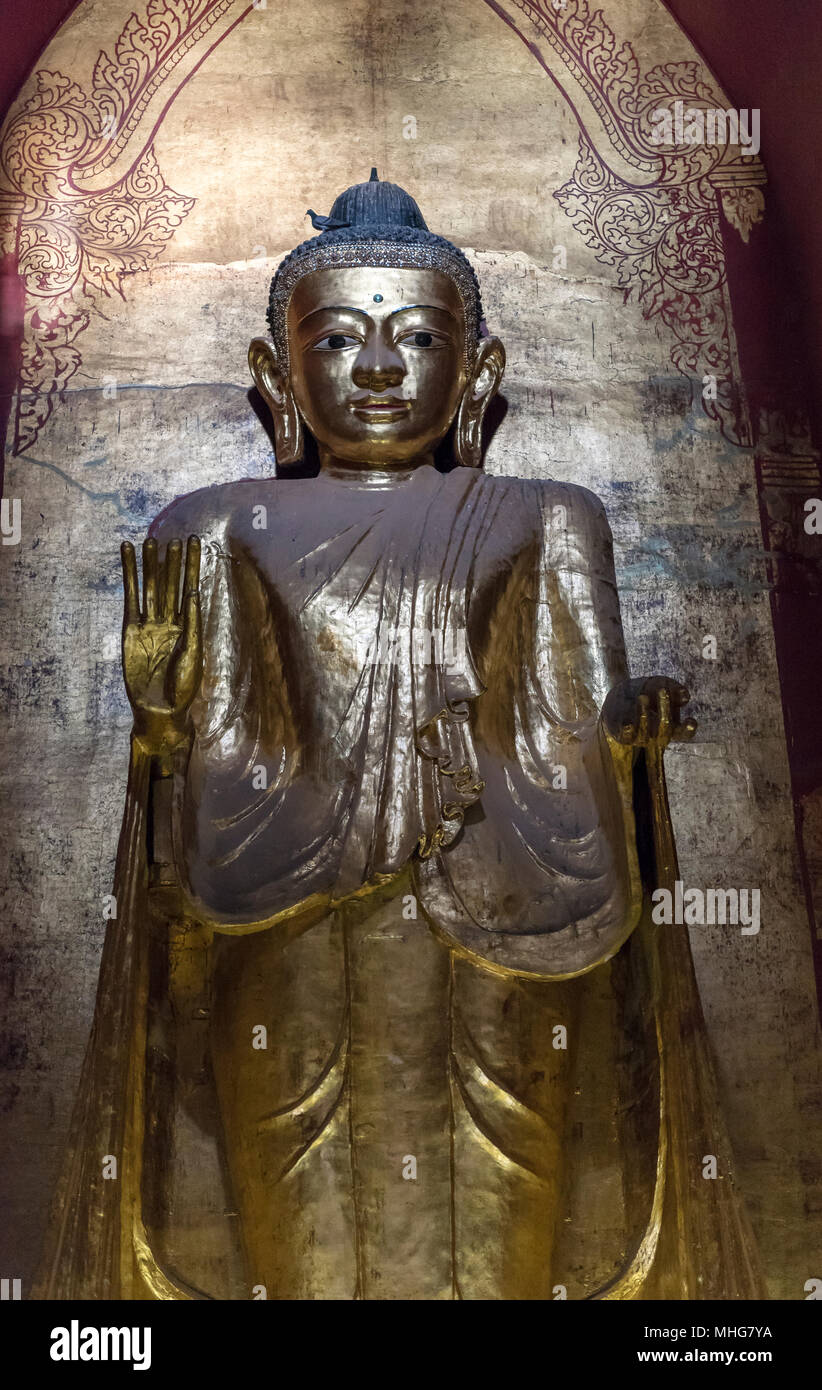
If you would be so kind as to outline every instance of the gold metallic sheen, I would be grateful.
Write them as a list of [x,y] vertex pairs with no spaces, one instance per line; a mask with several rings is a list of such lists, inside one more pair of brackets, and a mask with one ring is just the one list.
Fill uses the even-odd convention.
[[[657,1299],[762,1297],[757,1253],[737,1194],[685,927],[653,924],[650,893],[678,878],[663,762],[667,745],[694,735],[686,688],[666,677],[629,678],[607,520],[598,498],[575,485],[485,475],[481,468],[483,418],[505,371],[503,344],[484,338],[465,360],[466,322],[459,288],[442,268],[381,265],[321,266],[298,279],[288,300],[288,362],[261,338],[249,349],[253,378],[272,411],[280,466],[298,463],[308,432],[319,445],[320,476],[249,480],[180,498],[158,518],[144,547],[142,605],[134,550],[124,543],[124,677],[136,720],[115,884],[118,912],[105,943],[94,1026],[38,1291],[40,1297],[171,1299],[313,1299],[528,1299]],[[442,472],[432,463],[451,430],[456,467]],[[720,1181],[702,1178],[703,1154],[717,1155]],[[100,1176],[104,1155],[117,1156],[118,1182]]]

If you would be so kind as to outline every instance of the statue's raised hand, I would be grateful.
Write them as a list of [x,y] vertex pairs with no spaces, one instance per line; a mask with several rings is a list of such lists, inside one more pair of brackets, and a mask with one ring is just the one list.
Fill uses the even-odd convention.
[[656,676],[627,680],[612,688],[605,700],[600,716],[607,733],[618,743],[643,748],[655,743],[663,749],[672,741],[687,741],[693,737],[697,726],[695,719],[682,717],[682,710],[690,698],[687,688],[677,681],[667,677]]
[[134,713],[134,733],[152,754],[168,751],[189,737],[189,708],[199,688],[202,672],[202,629],[199,596],[200,539],[190,535],[187,543],[182,598],[179,593],[182,562],[182,541],[175,539],[168,544],[163,565],[159,565],[157,541],[150,538],[143,543],[143,603],[140,607],[135,547],[129,542],[123,542],[121,548],[125,602],[122,645],[123,670],[127,693]]

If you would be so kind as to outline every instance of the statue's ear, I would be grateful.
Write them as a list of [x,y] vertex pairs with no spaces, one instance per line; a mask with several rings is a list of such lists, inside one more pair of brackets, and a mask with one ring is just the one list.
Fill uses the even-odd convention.
[[276,460],[279,467],[294,466],[302,461],[303,451],[303,434],[302,423],[287,376],[281,368],[271,344],[263,338],[256,338],[250,343],[248,355],[249,365],[256,387],[270,407],[274,427]]
[[499,388],[505,369],[505,351],[502,343],[497,337],[489,337],[480,342],[458,410],[454,442],[454,451],[459,464],[471,467],[480,467],[482,462],[482,423],[488,406]]

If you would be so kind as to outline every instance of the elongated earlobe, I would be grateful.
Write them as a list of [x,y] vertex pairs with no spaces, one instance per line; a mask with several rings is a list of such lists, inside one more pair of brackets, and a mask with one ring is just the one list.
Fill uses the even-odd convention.
[[282,371],[271,344],[261,338],[256,338],[250,343],[248,355],[249,365],[255,384],[271,410],[274,429],[276,463],[281,468],[292,467],[302,462],[304,445],[302,422],[287,378]]
[[454,441],[454,451],[458,464],[469,467],[480,467],[482,462],[482,424],[487,408],[500,386],[505,368],[505,351],[502,343],[498,338],[492,337],[482,341],[478,348],[472,371],[462,397],[458,411]]

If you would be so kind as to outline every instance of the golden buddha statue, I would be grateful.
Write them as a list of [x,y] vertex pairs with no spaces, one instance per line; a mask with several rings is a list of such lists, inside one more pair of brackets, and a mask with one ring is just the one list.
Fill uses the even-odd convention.
[[[250,370],[272,413],[279,476],[211,487],[176,500],[157,518],[143,547],[141,604],[134,547],[124,543],[124,673],[135,718],[126,809],[94,1025],[39,1291],[43,1297],[350,1299],[738,1298],[762,1295],[756,1253],[736,1192],[684,927],[653,925],[649,894],[677,876],[662,762],[667,743],[693,735],[685,688],[669,678],[629,679],[607,520],[599,499],[577,485],[483,474],[482,421],[504,373],[504,347],[485,330],[476,276],[461,250],[429,231],[413,198],[375,174],[344,193],[274,275],[269,308],[270,338],[251,342]],[[316,477],[299,468],[309,433],[320,456]],[[717,1179],[704,1176],[706,1154],[716,1157]],[[454,466],[440,460],[450,438]]]

